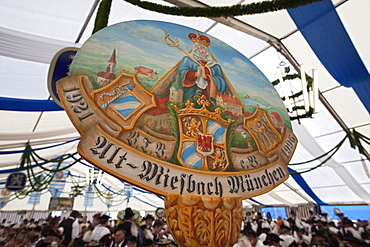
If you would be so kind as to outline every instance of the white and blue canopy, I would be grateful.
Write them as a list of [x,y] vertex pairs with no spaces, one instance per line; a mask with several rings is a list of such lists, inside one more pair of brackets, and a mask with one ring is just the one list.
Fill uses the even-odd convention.
[[[123,21],[143,19],[167,21],[191,27],[213,36],[229,44],[249,58],[272,81],[278,79],[276,67],[283,64],[290,67],[293,73],[299,64],[304,64],[307,70],[315,69],[319,71],[320,102],[316,113],[310,118],[293,121],[293,130],[300,142],[290,163],[300,163],[316,158],[334,148],[346,135],[346,131],[354,129],[365,137],[370,137],[370,53],[369,44],[370,36],[369,17],[370,1],[326,0],[296,9],[259,14],[224,18],[201,18],[172,16],[141,9],[122,0],[114,0],[109,18],[109,25]],[[9,173],[17,170],[22,153],[14,151],[24,150],[27,141],[43,157],[50,159],[76,151],[78,134],[64,111],[51,101],[47,85],[49,64],[56,53],[66,47],[80,47],[91,35],[99,1],[81,0],[48,1],[44,0],[2,0],[0,11],[0,153],[0,188],[2,188]],[[270,192],[245,201],[245,204],[273,205],[320,204],[370,204],[370,178],[369,145],[363,142],[364,154],[360,154],[358,148],[352,148],[347,138],[336,154],[322,166],[311,171],[290,177],[287,181]],[[140,210],[153,210],[157,207],[163,207],[163,199],[136,187],[128,205]],[[176,0],[172,1],[151,1],[168,6],[171,2],[179,6],[231,5],[241,2],[236,0]],[[124,183],[108,175],[100,187],[113,193],[123,190]],[[88,164],[78,163],[69,169],[77,181],[83,182]],[[325,156],[318,161],[300,165],[290,166],[291,172],[302,172],[319,165]],[[41,210],[47,209],[49,194],[35,207]],[[10,201],[3,209],[8,210],[19,209],[21,204]],[[84,210],[83,199],[74,205],[80,210]],[[71,187],[67,185],[64,190],[67,197]],[[125,204],[110,210],[122,210]],[[243,5],[257,0],[245,0]],[[105,203],[98,203],[99,207],[105,208]],[[22,204],[22,209],[33,208]],[[281,93],[281,88],[277,86],[277,91]],[[35,171],[42,171],[35,166]]]

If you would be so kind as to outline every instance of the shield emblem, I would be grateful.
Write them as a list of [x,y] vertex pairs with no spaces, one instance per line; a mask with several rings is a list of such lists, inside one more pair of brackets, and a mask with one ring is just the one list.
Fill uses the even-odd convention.
[[205,156],[211,155],[214,151],[213,144],[213,136],[209,134],[198,133],[197,135],[196,142],[197,152]]
[[278,146],[282,139],[281,134],[277,131],[264,111],[257,109],[253,115],[249,117],[244,119],[244,126],[250,133],[258,147],[259,151],[266,154],[273,150]]
[[179,110],[180,143],[177,158],[183,166],[199,170],[216,171],[225,171],[229,165],[229,159],[227,154],[226,143],[227,129],[229,122],[220,117],[219,114],[207,111],[203,108],[198,110],[191,107],[186,107],[188,108]]
[[117,79],[108,85],[92,93],[92,97],[94,101],[99,107],[106,114],[115,122],[126,129],[132,129],[140,116],[148,109],[156,106],[154,95],[141,86],[134,75],[130,75],[122,73]]

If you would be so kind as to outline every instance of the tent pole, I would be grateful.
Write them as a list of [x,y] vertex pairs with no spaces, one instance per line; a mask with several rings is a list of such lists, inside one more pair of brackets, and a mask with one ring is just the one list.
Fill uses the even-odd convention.
[[100,0],[95,0],[95,1],[85,21],[77,38],[75,42],[76,45],[80,40],[82,36],[85,31],[87,26],[90,21],[90,20],[98,5]]

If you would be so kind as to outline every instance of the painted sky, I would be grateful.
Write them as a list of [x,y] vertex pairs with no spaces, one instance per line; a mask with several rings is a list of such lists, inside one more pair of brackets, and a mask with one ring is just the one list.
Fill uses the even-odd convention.
[[[146,66],[153,69],[158,72],[159,78],[179,61],[185,54],[175,47],[169,47],[164,41],[165,34],[169,34],[171,38],[178,39],[178,44],[186,51],[191,50],[193,44],[188,38],[188,33],[195,33],[194,29],[167,22],[139,20],[135,21],[125,22],[113,25],[101,30],[89,38],[78,53],[76,58],[81,58],[75,60],[72,65],[71,71],[78,70],[78,66],[83,66],[81,59],[93,61],[105,57],[109,58],[98,63],[105,68],[105,62],[109,59],[113,49],[117,49],[117,63],[122,66],[133,68],[137,66]],[[223,42],[209,35],[205,35],[211,40],[210,50],[218,61],[235,90],[241,98],[246,95],[255,96],[260,96],[271,105],[284,109],[285,108],[277,92],[268,80],[256,66],[240,53],[230,46]]]

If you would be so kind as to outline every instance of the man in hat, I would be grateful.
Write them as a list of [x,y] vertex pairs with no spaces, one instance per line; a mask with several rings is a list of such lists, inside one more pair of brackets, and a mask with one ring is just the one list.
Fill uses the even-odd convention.
[[147,214],[143,219],[144,223],[140,226],[138,233],[138,237],[139,245],[142,245],[144,239],[149,238],[151,238],[147,235],[152,235],[152,228],[153,222],[155,219],[151,214]]
[[328,216],[328,214],[323,210],[322,209],[321,216],[321,221],[326,222],[331,222],[332,220],[330,216]]
[[118,225],[116,229],[120,228],[126,231],[126,237],[133,236],[137,237],[138,235],[138,230],[136,225],[134,222],[134,218],[135,214],[130,207],[129,207],[125,209],[124,222]]
[[302,227],[300,226],[302,225],[300,220],[296,215],[296,214],[292,209],[290,212],[290,216],[287,220],[289,223],[291,228],[294,225],[298,227]]
[[92,230],[92,240],[94,241],[98,241],[105,244],[106,247],[110,247],[112,240],[112,239],[111,233],[108,227],[108,221],[110,217],[111,216],[105,215],[103,215],[99,217],[99,223],[96,227],[95,225],[93,232]]
[[280,238],[277,234],[271,233],[266,236],[266,240],[262,243],[266,246],[269,247],[281,247],[280,243],[284,241],[284,240]]
[[97,213],[93,215],[93,217],[92,224],[87,227],[86,231],[83,236],[82,240],[87,243],[92,241],[93,237],[93,232],[94,228],[100,224],[101,213]]
[[263,247],[264,245],[263,246],[263,241],[262,241],[257,237],[259,236],[256,232],[252,231],[247,231],[246,235],[248,240],[249,240],[250,244],[251,242],[252,247]]
[[59,225],[60,228],[63,228],[63,233],[64,239],[62,243],[63,245],[68,246],[68,244],[78,236],[80,232],[80,228],[78,220],[78,218],[80,215],[79,211],[73,210],[70,214],[69,218],[66,219],[62,221]]
[[143,220],[145,221],[145,225],[150,228],[151,228],[153,223],[155,219],[153,215],[149,214],[147,214],[144,218]]
[[36,247],[44,247],[49,246],[53,243],[54,243],[58,244],[61,239],[61,236],[58,231],[51,230],[47,232],[42,232],[43,239],[40,240],[36,245]]
[[287,227],[284,223],[280,228],[280,233],[279,238],[283,240],[283,241],[280,245],[283,247],[297,246],[296,245],[296,243],[294,237],[293,237],[291,232],[291,228]]
[[262,228],[268,228],[266,227],[270,228],[270,229],[272,233],[276,233],[278,232],[278,228],[275,221],[272,219],[271,214],[270,212],[267,212],[266,217],[266,223],[264,224],[262,224]]
[[303,247],[308,247],[310,242],[310,237],[305,234],[303,229],[299,229],[299,228],[295,226],[293,229],[294,231],[293,236],[298,246]]
[[271,232],[270,228],[266,227],[262,227],[261,234],[258,235],[258,239],[263,243],[265,240],[268,234],[273,233],[277,234],[275,232]]
[[342,220],[342,230],[341,228],[342,233],[345,238],[354,238],[358,240],[362,240],[361,233],[360,235],[359,231],[354,228],[354,225],[352,221],[346,217]]

